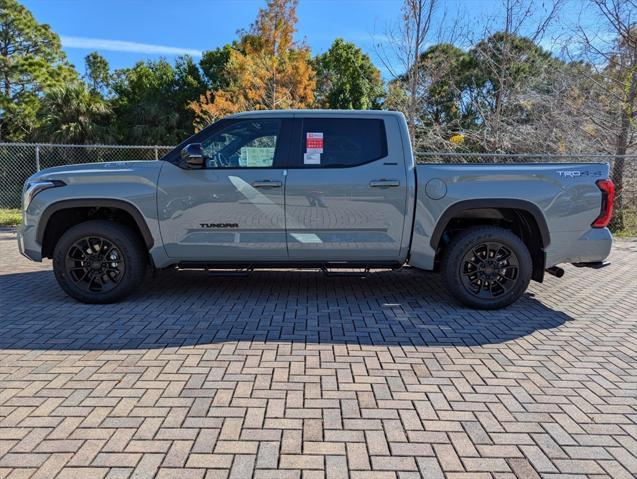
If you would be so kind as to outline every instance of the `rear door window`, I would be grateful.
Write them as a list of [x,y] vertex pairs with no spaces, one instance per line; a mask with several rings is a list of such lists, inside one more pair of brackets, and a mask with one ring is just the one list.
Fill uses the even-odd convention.
[[340,168],[357,166],[383,158],[387,156],[387,144],[383,119],[317,118],[307,118],[303,120],[302,141],[302,152],[301,165],[306,168]]

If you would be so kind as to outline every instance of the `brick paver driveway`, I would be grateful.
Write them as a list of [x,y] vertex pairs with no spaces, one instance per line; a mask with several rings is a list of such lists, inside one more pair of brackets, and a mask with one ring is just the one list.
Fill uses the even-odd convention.
[[0,477],[181,477],[403,477],[599,477],[628,478],[637,474],[637,242],[617,242],[610,267],[596,272],[569,267],[561,280],[549,277],[544,285],[534,284],[526,297],[506,311],[480,312],[458,307],[443,290],[436,275],[408,270],[376,273],[367,278],[327,278],[312,272],[261,272],[245,278],[209,277],[202,273],[161,273],[128,302],[105,306],[84,306],[65,297],[55,282],[48,263],[38,265],[19,258],[12,233],[0,233]]

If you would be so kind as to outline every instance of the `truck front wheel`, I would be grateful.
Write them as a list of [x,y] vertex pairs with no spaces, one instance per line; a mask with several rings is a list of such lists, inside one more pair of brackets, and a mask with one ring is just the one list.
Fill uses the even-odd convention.
[[526,291],[532,275],[532,260],[527,247],[519,237],[510,231],[499,227],[480,226],[467,229],[454,236],[444,252],[441,265],[443,278],[449,290],[454,297],[464,304],[477,309],[500,309],[514,302]]
[[92,220],[74,226],[64,233],[55,246],[53,257],[53,267],[55,276],[62,289],[70,296],[83,303],[109,303],[117,301],[132,293],[143,281],[146,267],[146,254],[141,242],[135,233],[123,225],[104,220]]

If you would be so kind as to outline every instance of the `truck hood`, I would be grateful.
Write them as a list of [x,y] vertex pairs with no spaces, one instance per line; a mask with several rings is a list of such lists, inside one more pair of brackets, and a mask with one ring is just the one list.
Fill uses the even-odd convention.
[[89,163],[68,165],[43,169],[30,177],[28,181],[60,180],[66,182],[76,180],[101,179],[111,178],[115,176],[141,176],[147,178],[157,177],[163,163],[162,161],[123,161],[121,162]]

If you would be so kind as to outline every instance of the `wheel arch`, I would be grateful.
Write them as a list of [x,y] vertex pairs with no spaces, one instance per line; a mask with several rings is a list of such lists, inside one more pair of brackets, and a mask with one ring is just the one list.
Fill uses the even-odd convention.
[[541,283],[544,275],[545,261],[544,249],[550,244],[550,232],[544,215],[538,206],[525,200],[502,198],[465,200],[452,204],[442,213],[430,238],[430,244],[433,249],[439,252],[444,248],[444,240],[445,236],[455,223],[468,222],[478,224],[504,220],[515,224],[515,229],[511,228],[526,244],[533,259],[533,279]]
[[462,217],[465,212],[470,210],[489,209],[493,209],[498,210],[503,209],[524,211],[531,215],[535,221],[540,233],[542,241],[542,247],[545,248],[550,244],[550,234],[546,220],[542,212],[538,206],[528,201],[523,200],[500,198],[495,198],[491,199],[485,199],[465,200],[457,202],[448,207],[441,215],[431,236],[430,240],[430,244],[435,250],[439,245],[440,241],[450,222],[453,218]]
[[[61,235],[69,227],[94,218],[93,214],[106,211],[117,213],[123,216],[127,221],[134,228],[148,250],[154,246],[154,239],[143,216],[137,207],[131,203],[124,200],[91,198],[93,199],[77,199],[63,200],[53,203],[46,207],[39,220],[36,235],[36,242],[42,246],[43,256],[50,257],[55,244]],[[52,221],[56,216],[65,213],[73,215],[74,219],[62,225],[54,225]],[[78,215],[77,212],[86,212],[87,216]],[[55,229],[51,229],[52,225]]]

